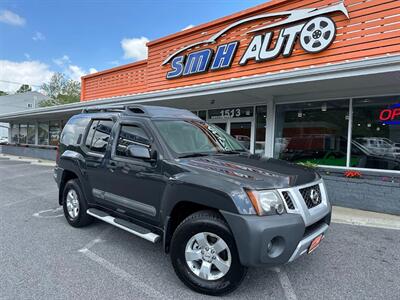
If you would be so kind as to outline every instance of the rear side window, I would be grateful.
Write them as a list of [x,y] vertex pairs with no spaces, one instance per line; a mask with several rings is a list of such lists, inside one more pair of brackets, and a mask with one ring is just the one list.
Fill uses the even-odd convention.
[[111,133],[113,125],[113,121],[109,120],[93,120],[88,133],[85,144],[87,148],[91,151],[99,153],[105,153],[106,149]]
[[78,116],[76,116],[71,118],[65,126],[62,132],[60,140],[60,143],[65,145],[66,146],[76,146],[80,145],[81,142],[86,128],[87,128],[89,121],[90,123],[90,118],[86,117]]
[[123,125],[122,124],[117,143],[116,152],[117,156],[127,157],[127,149],[129,145],[136,144],[150,146],[150,138],[141,127],[134,125]]

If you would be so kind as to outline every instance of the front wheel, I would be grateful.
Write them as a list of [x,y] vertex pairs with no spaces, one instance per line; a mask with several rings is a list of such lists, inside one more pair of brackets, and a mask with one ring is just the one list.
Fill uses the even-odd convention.
[[238,287],[244,278],[247,270],[240,262],[235,242],[227,224],[216,212],[210,211],[201,211],[193,214],[186,218],[178,227],[174,233],[171,243],[171,258],[174,269],[179,278],[189,287],[197,292],[210,295],[222,295],[230,293]]
[[78,179],[72,179],[66,183],[63,192],[63,208],[65,217],[70,225],[74,227],[82,227],[90,224],[94,220],[91,216],[86,213],[87,208],[87,203],[79,183]]

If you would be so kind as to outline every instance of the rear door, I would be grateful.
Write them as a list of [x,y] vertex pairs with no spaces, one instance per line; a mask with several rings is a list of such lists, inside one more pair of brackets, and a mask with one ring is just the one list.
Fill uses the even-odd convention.
[[111,133],[114,123],[111,119],[92,119],[89,127],[86,133],[83,147],[82,147],[86,157],[86,173],[90,188],[89,194],[90,193],[95,203],[99,203],[99,200],[96,196],[96,190],[99,190],[107,182],[106,159],[107,161],[106,153],[110,146],[110,139]]
[[156,143],[148,127],[141,122],[131,122],[122,122],[117,125],[115,142],[113,142],[110,161],[107,166],[107,182],[103,186],[105,192],[104,197],[105,203],[119,212],[127,215],[131,217],[158,225],[159,211],[160,203],[165,187],[166,181],[162,174],[161,165],[161,161],[157,160],[153,161],[130,157],[127,152],[127,146],[134,144],[143,145],[153,152],[159,152],[160,148]]

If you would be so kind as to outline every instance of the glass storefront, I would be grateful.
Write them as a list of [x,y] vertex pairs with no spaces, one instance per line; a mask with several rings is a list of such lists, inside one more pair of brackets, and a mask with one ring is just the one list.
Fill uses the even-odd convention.
[[49,144],[55,146],[57,146],[59,141],[59,139],[61,132],[60,121],[50,121],[49,128]]
[[[324,166],[362,168],[380,170],[393,170],[400,171],[400,96],[368,97],[360,98],[275,104],[275,118],[267,121],[267,105],[235,107],[195,111],[198,116],[219,127],[234,136],[241,144],[252,152],[258,154],[266,154],[282,159],[297,163],[311,163]],[[11,142],[17,144],[35,144],[36,132],[38,145],[58,145],[61,129],[65,122],[57,120],[48,122],[11,124]],[[274,133],[268,130],[271,122],[275,122]]]
[[349,100],[338,100],[334,101],[326,101],[277,105],[276,116],[276,125],[274,155],[275,157],[293,162],[300,162],[304,163],[308,162],[320,165],[341,166],[346,166],[349,104]]
[[20,124],[19,127],[19,144],[26,144],[27,142],[27,124]]
[[254,152],[257,154],[264,154],[265,152],[266,131],[267,121],[267,106],[257,106],[256,108],[255,135],[255,139]]
[[41,145],[49,145],[49,126],[48,122],[40,122],[42,123],[38,123],[38,144]]
[[18,144],[19,140],[19,124],[12,124],[11,127],[11,139],[12,143],[17,144]]
[[[400,96],[383,96],[381,97],[369,97],[344,100],[336,100],[276,105],[276,122],[274,142],[274,157],[298,163],[312,163],[318,165],[400,171]],[[352,110],[352,118],[348,118]]]
[[28,124],[27,139],[27,143],[32,145],[35,144],[36,129],[35,124]]
[[350,167],[367,168],[387,170],[400,170],[400,97],[391,97],[362,98],[353,100],[353,121],[351,151],[351,158]]

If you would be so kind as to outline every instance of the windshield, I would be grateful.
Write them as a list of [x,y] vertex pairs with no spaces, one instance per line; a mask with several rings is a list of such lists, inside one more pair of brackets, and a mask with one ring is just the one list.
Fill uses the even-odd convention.
[[199,155],[206,155],[218,153],[241,152],[246,152],[247,150],[234,138],[218,127],[214,125],[199,121],[177,120],[159,120],[155,122],[157,128],[165,142],[173,152],[174,152],[180,157]]

